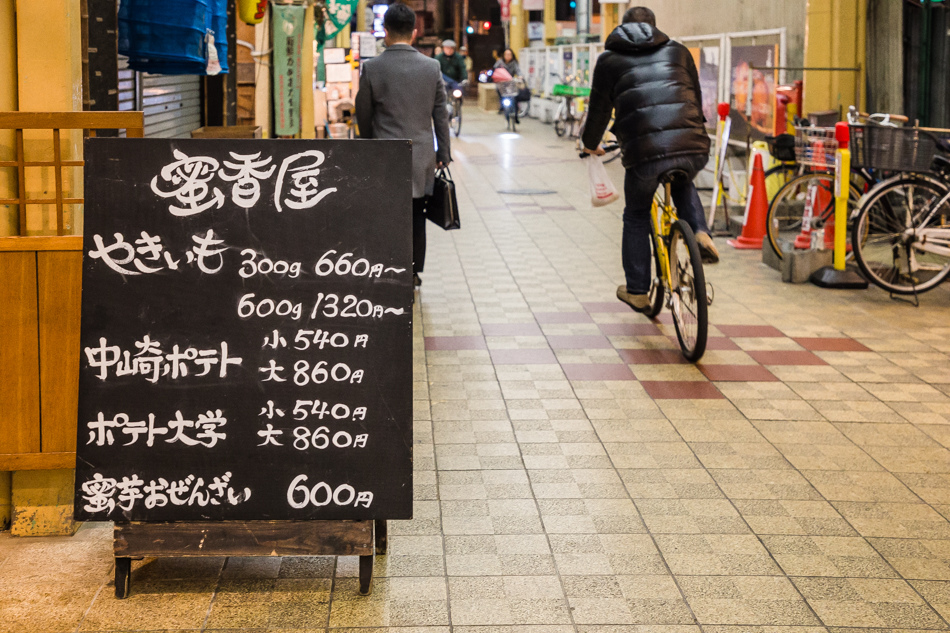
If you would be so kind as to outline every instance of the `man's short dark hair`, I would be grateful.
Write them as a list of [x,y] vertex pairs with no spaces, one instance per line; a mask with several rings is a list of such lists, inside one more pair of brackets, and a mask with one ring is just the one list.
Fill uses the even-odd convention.
[[386,30],[392,35],[398,38],[408,38],[412,36],[416,23],[416,16],[413,10],[404,3],[398,2],[389,6],[384,16],[383,23]]
[[627,10],[624,14],[622,22],[627,23],[635,22],[640,23],[646,23],[655,28],[656,26],[656,18],[654,13],[651,9],[644,7],[634,7]]

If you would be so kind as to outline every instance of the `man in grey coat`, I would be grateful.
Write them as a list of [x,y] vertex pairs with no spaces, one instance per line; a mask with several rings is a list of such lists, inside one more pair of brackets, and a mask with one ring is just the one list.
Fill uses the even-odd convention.
[[[436,168],[448,165],[451,161],[449,132],[445,90],[440,65],[437,61],[418,52],[410,45],[417,34],[415,13],[404,3],[391,4],[384,17],[386,50],[379,56],[363,63],[355,105],[360,137],[374,139],[410,139],[412,143],[413,204],[413,269],[415,286],[422,285],[419,276],[424,267],[426,245],[424,212],[427,197],[432,195]],[[433,147],[433,125],[438,148]]]

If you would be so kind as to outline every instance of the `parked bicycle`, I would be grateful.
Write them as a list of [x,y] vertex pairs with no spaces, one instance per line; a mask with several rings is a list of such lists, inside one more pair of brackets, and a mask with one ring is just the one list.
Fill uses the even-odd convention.
[[[830,231],[834,216],[835,153],[838,147],[833,128],[820,128],[802,125],[797,127],[794,150],[796,173],[779,189],[770,202],[765,232],[770,246],[780,260],[791,250],[825,248],[825,232]],[[849,195],[849,219],[857,212],[862,196],[888,196],[875,198],[877,204],[896,204],[914,190],[919,202],[934,200],[947,190],[950,177],[950,161],[930,156],[922,159],[924,167],[910,167],[908,162],[886,164],[866,161],[857,156],[852,160]],[[859,113],[853,106],[849,112],[849,122],[852,126],[852,155],[862,147],[863,130],[870,128],[894,130],[908,119],[900,115]]]
[[457,138],[460,134],[462,119],[462,110],[464,91],[468,84],[468,80],[463,80],[458,86],[451,90],[447,97],[447,108],[449,112],[449,117],[450,129]]
[[[558,105],[553,121],[556,134],[560,137],[567,135],[571,138],[579,137],[582,120],[582,114],[577,106],[577,99],[586,98],[590,96],[590,88],[575,85],[575,79],[570,76],[561,83],[555,84],[552,90],[552,96],[565,98]],[[560,76],[555,73],[550,74],[561,81]]]
[[878,184],[865,195],[854,215],[851,242],[854,258],[866,279],[894,295],[915,295],[935,288],[950,275],[950,157],[937,155],[939,150],[950,156],[950,143],[918,128],[894,128],[869,125],[853,129],[852,156],[857,164],[888,171],[903,172]]

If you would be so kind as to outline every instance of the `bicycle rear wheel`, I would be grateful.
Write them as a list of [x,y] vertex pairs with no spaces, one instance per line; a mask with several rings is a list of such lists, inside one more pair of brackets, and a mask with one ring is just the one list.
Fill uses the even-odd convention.
[[683,220],[678,220],[671,226],[669,251],[671,274],[671,309],[678,340],[684,357],[691,362],[697,362],[705,352],[708,334],[708,305],[704,272],[698,246],[692,230]]
[[920,293],[936,287],[950,275],[950,257],[947,253],[947,240],[950,235],[950,197],[944,184],[925,176],[907,174],[883,182],[867,194],[856,217],[852,234],[852,248],[859,267],[870,281],[891,293],[904,295]]

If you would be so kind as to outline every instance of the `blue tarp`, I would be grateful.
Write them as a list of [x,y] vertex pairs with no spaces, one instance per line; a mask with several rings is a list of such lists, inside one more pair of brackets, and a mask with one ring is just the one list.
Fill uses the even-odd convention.
[[212,36],[222,74],[227,72],[227,0],[121,0],[118,15],[119,31],[118,52],[129,57],[129,66],[135,70],[156,74],[177,75],[207,75],[209,44]]

